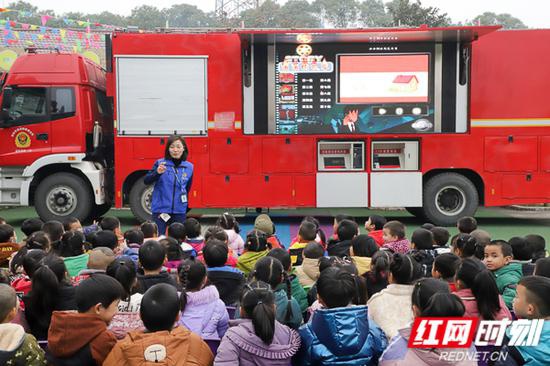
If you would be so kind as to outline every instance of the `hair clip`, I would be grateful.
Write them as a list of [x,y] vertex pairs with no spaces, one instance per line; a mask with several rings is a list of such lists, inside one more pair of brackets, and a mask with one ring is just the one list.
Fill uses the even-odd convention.
[[263,304],[263,301],[261,300],[259,300],[257,304],[258,305]]

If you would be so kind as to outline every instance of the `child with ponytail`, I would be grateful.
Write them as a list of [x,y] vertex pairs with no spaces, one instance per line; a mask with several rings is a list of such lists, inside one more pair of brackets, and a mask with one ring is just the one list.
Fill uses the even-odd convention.
[[398,330],[405,326],[411,321],[413,317],[410,300],[414,282],[422,276],[422,267],[416,260],[409,255],[394,253],[390,265],[389,284],[386,288],[372,296],[367,303],[369,307],[369,317],[379,325],[389,339],[397,335]]
[[67,278],[67,272],[64,260],[55,255],[51,254],[42,259],[32,275],[31,280],[31,291],[23,297],[25,308],[25,316],[31,332],[38,340],[46,340],[53,310],[76,310],[75,289],[71,285]]
[[[398,335],[393,339],[380,358],[379,366],[400,366],[412,365],[421,366],[444,365],[469,366],[476,366],[475,355],[476,350],[473,344],[469,349],[461,348],[446,349],[442,348],[408,348],[412,323],[399,330]],[[411,298],[412,310],[415,317],[453,317],[460,318],[464,316],[465,309],[460,299],[455,295],[450,293],[448,284],[444,281],[432,278],[423,278],[415,283]],[[445,360],[445,354],[451,354],[453,359]]]
[[240,300],[240,312],[241,318],[236,326],[230,328],[225,335],[217,351],[215,365],[264,365],[281,366],[290,364],[292,356],[296,354],[300,346],[300,337],[297,332],[280,323],[276,320],[275,297],[270,285],[264,282],[258,281],[246,285]]
[[[257,261],[253,271],[250,276],[257,281],[265,282],[269,284],[274,292],[276,307],[276,319],[280,322],[294,329],[298,329],[302,322],[302,317],[300,305],[292,295],[291,282],[281,262],[277,259],[273,257],[267,256]],[[278,286],[284,282],[286,289]]]
[[511,314],[498,291],[498,288],[494,277],[481,261],[476,258],[465,258],[459,266],[456,275],[456,283],[457,291],[454,293],[461,299],[465,306],[465,316],[474,317],[478,317],[482,320],[501,320],[505,318],[512,319]]
[[267,241],[268,235],[264,232],[260,230],[254,229],[248,233],[245,242],[245,250],[238,260],[237,264],[237,268],[247,275],[252,271],[257,261],[261,258],[266,256],[269,250]]
[[228,237],[228,246],[232,251],[236,258],[241,255],[244,251],[244,241],[240,235],[240,228],[238,223],[235,217],[231,213],[225,212],[218,218],[217,225],[221,227],[227,233]]
[[227,310],[224,303],[220,298],[217,288],[213,285],[207,285],[207,273],[205,265],[201,262],[197,260],[188,259],[181,263],[178,269],[178,279],[184,291],[182,295],[185,305],[180,318],[178,324],[184,326],[191,331],[199,335],[204,339],[221,339],[228,329],[229,317]]

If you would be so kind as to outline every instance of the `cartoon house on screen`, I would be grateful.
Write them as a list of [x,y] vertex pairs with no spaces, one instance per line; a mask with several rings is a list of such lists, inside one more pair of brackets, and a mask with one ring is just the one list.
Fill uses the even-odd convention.
[[418,88],[419,81],[416,75],[397,75],[393,81],[391,86],[390,90],[394,92],[415,92]]

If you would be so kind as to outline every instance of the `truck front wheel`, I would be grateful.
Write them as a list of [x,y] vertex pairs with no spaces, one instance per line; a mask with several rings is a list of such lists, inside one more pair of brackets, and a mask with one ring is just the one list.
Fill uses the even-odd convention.
[[143,180],[145,179],[143,177],[138,179],[131,189],[129,199],[131,210],[134,215],[138,220],[143,221],[151,220],[151,204],[153,189],[153,185],[146,185]]
[[479,199],[477,190],[474,184],[467,178],[461,174],[448,172],[437,175],[428,180],[424,187],[423,198],[423,212],[426,218],[435,225],[444,226],[454,226],[459,218],[466,216],[473,216],[479,204]]
[[93,195],[86,181],[78,176],[70,173],[56,173],[43,180],[38,186],[35,193],[34,200],[35,209],[42,220],[46,221],[53,220],[63,221],[69,217],[75,217],[82,221],[86,220],[90,216],[94,203]]

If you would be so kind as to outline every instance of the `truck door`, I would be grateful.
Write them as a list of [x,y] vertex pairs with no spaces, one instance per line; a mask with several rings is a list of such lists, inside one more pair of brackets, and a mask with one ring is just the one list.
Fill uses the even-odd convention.
[[51,146],[50,141],[51,127],[47,103],[47,88],[41,87],[6,87],[3,92],[2,113],[4,118],[0,126],[0,166],[28,166],[41,157],[51,153]]

